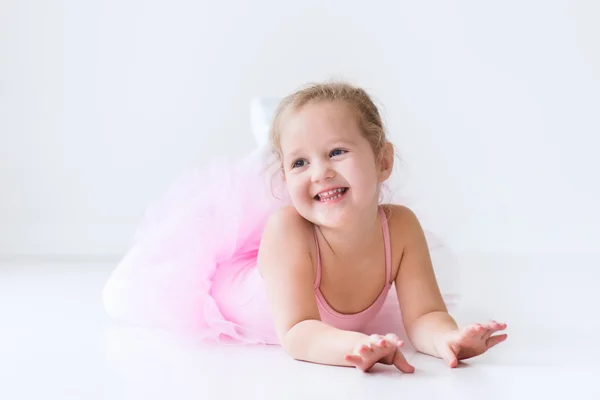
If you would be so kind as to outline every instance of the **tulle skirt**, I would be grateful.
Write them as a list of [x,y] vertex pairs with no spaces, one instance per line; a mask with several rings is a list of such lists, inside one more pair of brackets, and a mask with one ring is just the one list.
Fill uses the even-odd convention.
[[[278,344],[261,277],[255,264],[262,233],[269,216],[280,207],[291,204],[273,158],[265,148],[260,148],[248,155],[226,163],[215,163],[194,171],[181,179],[158,202],[148,209],[142,225],[135,234],[134,243],[108,279],[103,290],[104,307],[110,317],[127,324],[161,327],[191,333],[200,339],[231,343]],[[426,231],[428,242],[444,298],[449,305],[457,299],[457,293],[453,284],[456,271],[452,255],[442,243]],[[377,318],[365,328],[365,333],[402,332],[401,319],[395,292],[391,290],[388,300]]]

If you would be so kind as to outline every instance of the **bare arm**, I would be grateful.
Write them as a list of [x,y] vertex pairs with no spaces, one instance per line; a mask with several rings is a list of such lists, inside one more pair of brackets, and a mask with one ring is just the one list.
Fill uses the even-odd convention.
[[394,218],[398,218],[398,224],[403,227],[400,239],[404,245],[402,259],[395,282],[400,306],[402,311],[404,325],[410,340],[418,351],[437,357],[441,357],[436,348],[436,342],[445,334],[458,329],[456,322],[448,313],[437,283],[425,237],[419,222],[413,212],[404,207],[394,206]]
[[274,215],[268,223],[263,235],[258,257],[258,266],[266,285],[267,294],[278,337],[283,348],[295,359],[328,365],[351,366],[344,358],[358,345],[365,342],[367,336],[361,333],[337,329],[320,321],[313,288],[314,276],[310,252],[311,226],[292,209],[283,209]]
[[471,324],[459,330],[455,321],[448,313],[438,287],[425,238],[421,227],[415,215],[407,208],[396,206],[395,211],[398,215],[398,226],[402,226],[400,241],[404,248],[402,258],[396,279],[396,287],[406,330],[412,343],[418,351],[443,359],[451,367],[456,367],[460,360],[480,355],[507,339],[507,334],[492,335],[506,328],[506,324],[491,320],[484,323]]

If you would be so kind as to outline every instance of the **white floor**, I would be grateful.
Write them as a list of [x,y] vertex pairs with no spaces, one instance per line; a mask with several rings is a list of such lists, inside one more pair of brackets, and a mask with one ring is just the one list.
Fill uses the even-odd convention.
[[259,399],[366,399],[383,398],[464,399],[551,398],[600,399],[600,348],[597,337],[600,325],[597,309],[600,305],[600,277],[598,255],[488,256],[461,257],[463,306],[454,314],[461,324],[491,318],[508,322],[509,340],[492,351],[455,369],[449,369],[439,360],[410,351],[407,357],[417,369],[414,375],[403,375],[390,368],[382,367],[367,375],[353,369],[324,366],[290,360],[278,347],[232,347],[201,344],[189,338],[177,338],[157,332],[116,325],[104,315],[99,293],[113,265],[109,263],[65,263],[4,261],[0,266],[0,399],[220,399],[224,398]]

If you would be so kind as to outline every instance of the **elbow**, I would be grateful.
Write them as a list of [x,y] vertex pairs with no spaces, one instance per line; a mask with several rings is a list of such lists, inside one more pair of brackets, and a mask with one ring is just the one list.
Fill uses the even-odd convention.
[[285,352],[291,357],[296,360],[303,360],[304,358],[302,355],[303,353],[300,348],[295,341],[289,339],[285,339],[285,341],[282,341],[281,345]]
[[310,330],[313,320],[303,320],[294,325],[281,335],[281,344],[284,351],[296,360],[306,360],[309,352],[310,338]]

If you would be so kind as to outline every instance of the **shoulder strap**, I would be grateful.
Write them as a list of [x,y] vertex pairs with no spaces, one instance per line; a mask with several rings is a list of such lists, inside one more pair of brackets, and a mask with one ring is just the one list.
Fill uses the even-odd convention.
[[317,269],[314,284],[314,289],[315,289],[319,288],[320,284],[321,276],[321,266],[320,251],[317,234],[316,228],[317,227],[313,226],[313,230],[315,243],[316,247],[317,265]]
[[391,277],[391,247],[388,222],[386,214],[382,207],[380,205],[379,210],[383,234],[385,250],[386,274],[386,285],[388,285],[390,281]]

